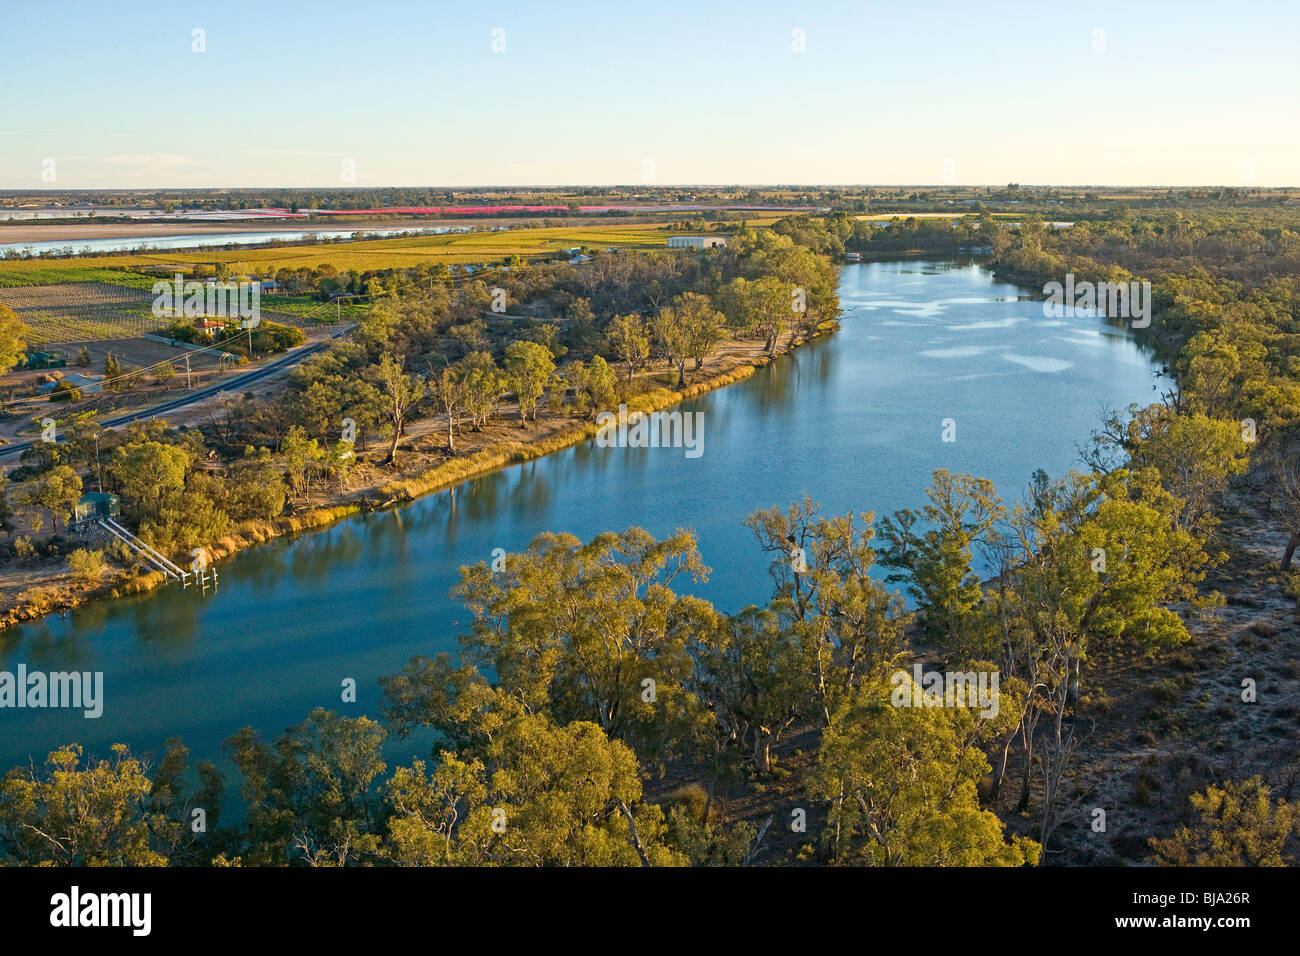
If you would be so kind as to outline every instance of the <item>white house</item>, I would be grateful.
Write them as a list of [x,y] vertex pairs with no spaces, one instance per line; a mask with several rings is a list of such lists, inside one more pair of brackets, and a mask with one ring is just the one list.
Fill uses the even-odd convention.
[[666,244],[670,248],[689,248],[700,249],[725,247],[727,242],[725,237],[717,236],[669,236]]

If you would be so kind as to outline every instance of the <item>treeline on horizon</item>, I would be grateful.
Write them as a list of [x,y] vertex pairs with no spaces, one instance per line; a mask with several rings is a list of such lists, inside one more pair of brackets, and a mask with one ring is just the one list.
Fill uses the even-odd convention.
[[[750,517],[756,545],[771,557],[772,595],[767,604],[726,615],[684,589],[708,571],[688,531],[658,541],[638,528],[582,540],[545,534],[498,570],[484,564],[464,569],[456,595],[473,614],[459,654],[416,659],[384,684],[380,721],[318,710],[271,742],[247,728],[226,743],[240,780],[238,823],[222,823],[221,779],[210,762],[198,765],[198,789],[184,787],[185,749],[176,741],[154,768],[122,748],[110,760],[86,759],[75,744],[55,752],[44,767],[12,770],[0,788],[0,849],[9,863],[529,865],[747,864],[772,858],[779,843],[788,861],[873,865],[1022,865],[1060,860],[1060,830],[1078,809],[1073,776],[1102,702],[1092,683],[1098,658],[1120,650],[1163,660],[1189,641],[1188,617],[1223,600],[1202,586],[1206,573],[1222,564],[1223,496],[1230,490],[1271,500],[1270,517],[1290,539],[1277,567],[1287,573],[1300,531],[1300,366],[1296,366],[1300,238],[1289,215],[1274,225],[1258,210],[1225,210],[1201,219],[1166,210],[1153,217],[1117,207],[1104,218],[1053,231],[1037,219],[979,229],[999,273],[1020,282],[1150,279],[1156,295],[1154,334],[1176,353],[1168,388],[1154,405],[1111,413],[1082,447],[1083,470],[1055,478],[1036,471],[1018,500],[1007,505],[985,479],[937,471],[922,505],[879,519],[869,512],[823,517],[810,499]],[[1210,783],[1190,799],[1186,824],[1151,840],[1147,858],[1172,865],[1283,865],[1294,861],[1300,812],[1273,792],[1268,773]],[[893,693],[914,661],[938,670],[999,671],[1000,708],[990,720],[975,707],[896,707]],[[849,217],[791,218],[771,231],[794,238],[790,247],[828,254],[875,238]],[[435,733],[430,759],[390,770],[381,754],[385,737]],[[422,322],[398,308],[381,339],[397,355],[421,348]],[[607,314],[626,308],[617,271],[580,297]],[[626,276],[627,296],[650,295],[644,276]],[[763,808],[737,820],[727,805],[741,802]],[[705,255],[682,267],[707,269],[726,260]],[[194,809],[205,810],[207,832],[194,833]],[[910,612],[888,585],[901,585],[913,601]]]
[[541,213],[511,212],[512,217],[552,216],[562,218],[581,214],[577,206],[624,202],[776,206],[816,206],[843,213],[906,211],[949,212],[961,207],[1042,214],[1069,213],[1094,218],[1123,203],[1143,212],[1165,207],[1204,209],[1225,204],[1246,207],[1278,207],[1300,198],[1296,190],[1248,185],[1176,188],[1035,186],[1009,183],[1004,186],[919,185],[913,186],[852,186],[780,185],[763,187],[718,185],[666,186],[649,184],[572,187],[370,187],[88,190],[0,190],[0,209],[41,202],[132,208],[144,203],[157,206],[160,212],[283,209],[311,216],[317,210],[375,210],[393,208],[500,205],[556,205],[564,208]]
[[[9,200],[8,206],[40,200],[52,203],[94,203],[98,206],[136,208],[143,202],[159,206],[160,211],[280,209],[308,213],[316,209],[351,210],[469,205],[544,205],[573,206],[568,212],[578,213],[577,206],[613,202],[646,201],[656,202],[737,203],[778,206],[826,201],[837,194],[832,190],[804,187],[781,189],[745,187],[675,187],[644,184],[636,186],[586,187],[384,187],[86,190],[30,190],[0,191],[0,200]],[[564,209],[547,214],[565,215]]]

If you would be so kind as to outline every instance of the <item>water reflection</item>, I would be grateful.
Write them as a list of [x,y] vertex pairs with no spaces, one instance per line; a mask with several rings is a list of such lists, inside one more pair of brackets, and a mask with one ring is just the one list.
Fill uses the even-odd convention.
[[[582,538],[635,524],[662,536],[684,526],[696,531],[711,577],[691,590],[729,610],[767,598],[771,584],[764,560],[741,522],[755,508],[786,504],[808,491],[828,514],[872,510],[881,515],[920,502],[931,471],[941,467],[989,476],[1008,497],[1017,494],[1037,466],[1059,474],[1075,462],[1075,446],[1096,422],[1097,409],[1150,400],[1152,380],[1148,354],[1137,340],[1095,319],[1044,320],[1041,305],[968,263],[863,264],[844,268],[841,295],[846,313],[841,331],[759,370],[745,381],[684,404],[683,412],[704,412],[704,455],[687,460],[680,449],[603,449],[589,442],[464,483],[396,510],[355,516],[327,530],[260,546],[219,564],[220,588],[215,594],[177,588],[95,604],[0,635],[0,668],[104,670],[106,705],[99,721],[54,712],[0,711],[0,768],[74,739],[101,753],[118,739],[144,751],[179,733],[197,758],[218,756],[221,740],[245,724],[274,735],[320,705],[351,714],[377,715],[378,677],[396,672],[411,656],[453,649],[467,615],[448,596],[461,566],[490,560],[494,547],[517,551],[543,530],[566,531]],[[1055,371],[1005,361],[1007,353],[1073,364]],[[355,678],[360,698],[354,706],[340,702],[340,681]],[[957,420],[958,442],[940,441],[941,421]]]

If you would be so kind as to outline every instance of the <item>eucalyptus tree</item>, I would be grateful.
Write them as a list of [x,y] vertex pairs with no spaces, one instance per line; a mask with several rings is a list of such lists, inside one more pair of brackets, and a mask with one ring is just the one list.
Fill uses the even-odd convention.
[[404,372],[404,360],[385,352],[379,362],[370,371],[378,394],[378,411],[392,431],[390,446],[384,464],[395,464],[398,446],[402,437],[404,425],[409,415],[425,394],[426,388],[424,382]]
[[1007,839],[1001,819],[980,807],[976,784],[990,769],[981,745],[999,734],[998,720],[985,720],[971,706],[896,706],[892,698],[899,691],[911,698],[911,677],[904,670],[902,686],[878,673],[840,700],[823,735],[816,765],[808,777],[809,794],[828,803],[828,822],[822,846],[832,862],[876,866],[1014,866],[1037,863],[1041,849],[1036,842],[1017,836]]
[[614,356],[626,371],[627,381],[630,382],[637,371],[646,366],[651,355],[651,340],[643,319],[637,314],[623,314],[614,316],[606,328],[605,335]]
[[900,596],[885,589],[870,575],[876,561],[872,513],[819,517],[819,506],[807,496],[785,509],[772,508],[755,512],[745,520],[762,550],[771,556],[769,572],[775,586],[769,606],[795,641],[807,646],[821,720],[827,721],[836,695],[850,688],[861,676],[902,649],[904,630],[909,620]]
[[506,348],[504,365],[507,378],[518,399],[521,421],[526,424],[531,411],[533,421],[537,419],[536,407],[555,369],[554,357],[550,349],[539,343],[528,341],[515,341]]
[[686,650],[694,632],[712,626],[716,613],[708,603],[673,591],[676,580],[705,581],[708,573],[691,534],[682,530],[661,540],[635,526],[619,533],[605,532],[584,543],[572,535],[546,533],[535,538],[525,551],[461,569],[461,582],[453,592],[472,612],[471,630],[461,638],[467,662],[495,675],[500,687],[532,709],[549,713],[558,723],[589,720],[614,739],[629,743],[642,759],[664,759],[696,736],[703,715],[687,681],[694,668]]

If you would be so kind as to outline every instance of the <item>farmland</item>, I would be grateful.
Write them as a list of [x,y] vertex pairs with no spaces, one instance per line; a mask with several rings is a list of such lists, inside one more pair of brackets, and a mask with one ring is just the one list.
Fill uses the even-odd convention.
[[[12,308],[33,332],[33,344],[52,346],[119,340],[161,331],[169,322],[151,313],[151,288],[161,277],[202,265],[210,268],[225,263],[232,275],[273,276],[278,270],[329,266],[341,272],[496,263],[514,255],[529,259],[552,257],[570,248],[664,250],[670,231],[667,223],[644,225],[593,225],[505,230],[334,243],[209,250],[168,250],[153,254],[0,261],[0,302]],[[359,302],[325,303],[313,296],[266,295],[261,298],[262,313],[270,319],[308,329],[328,322],[355,320],[367,307]],[[751,222],[766,224],[777,216],[757,213]]]
[[[162,331],[172,320],[152,314],[152,296],[146,289],[103,282],[72,281],[51,284],[0,288],[0,303],[9,306],[34,333],[34,343],[53,345],[122,339]],[[306,297],[267,296],[262,297],[262,315],[271,320],[307,328],[341,319],[352,319],[365,309],[351,303],[338,309]],[[157,281],[154,277],[135,275],[134,279]]]
[[[56,261],[36,259],[0,261],[0,287],[74,281],[108,281],[150,287],[156,278],[129,271],[172,264],[227,263],[237,273],[265,275],[282,268],[316,267],[325,264],[341,271],[407,268],[428,264],[456,265],[490,263],[514,255],[537,259],[579,246],[649,250],[665,248],[669,232],[665,225],[632,226],[627,224],[508,230],[323,244],[213,250],[169,250],[155,254],[87,257]],[[769,222],[776,217],[755,214],[750,225]],[[105,273],[130,276],[131,281],[105,277]]]
[[88,260],[50,260],[0,261],[0,289],[19,287],[49,285],[57,283],[104,283],[148,291],[157,280],[155,276],[147,276],[124,267],[120,260],[100,257],[95,265],[88,264]]
[[147,291],[122,285],[85,281],[0,289],[0,302],[12,308],[33,332],[37,341],[44,344],[88,341],[138,335],[160,330],[168,322],[152,315],[150,309],[151,297]]

